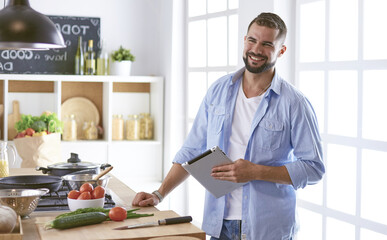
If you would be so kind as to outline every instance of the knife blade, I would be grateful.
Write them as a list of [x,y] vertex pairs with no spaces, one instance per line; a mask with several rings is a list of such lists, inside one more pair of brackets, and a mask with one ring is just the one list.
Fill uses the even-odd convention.
[[190,216],[185,216],[181,217],[169,218],[159,220],[155,222],[152,222],[137,224],[125,226],[113,228],[113,230],[121,230],[137,228],[164,225],[176,224],[183,223],[188,223],[192,221],[192,217]]

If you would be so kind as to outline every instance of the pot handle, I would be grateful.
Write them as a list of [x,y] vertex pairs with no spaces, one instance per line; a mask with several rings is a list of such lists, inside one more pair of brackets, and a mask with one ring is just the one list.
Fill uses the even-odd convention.
[[48,168],[40,167],[36,167],[35,170],[38,171],[42,170],[42,173],[45,174],[50,171]]
[[42,191],[42,194],[40,195],[44,195],[48,193],[49,191],[49,189],[47,188],[38,188],[38,190]]
[[107,163],[102,164],[100,167],[103,171],[104,170],[106,169],[104,168],[111,167],[111,165]]

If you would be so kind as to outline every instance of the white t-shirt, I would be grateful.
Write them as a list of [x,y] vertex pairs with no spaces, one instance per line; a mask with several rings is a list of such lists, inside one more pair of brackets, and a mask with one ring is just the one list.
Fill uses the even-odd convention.
[[[264,94],[255,97],[249,98],[246,97],[243,90],[242,81],[238,93],[234,113],[232,125],[232,129],[228,154],[229,158],[235,161],[241,158],[244,159],[245,153],[250,135],[250,131],[253,118],[260,102]],[[241,220],[242,216],[242,199],[243,187],[236,189],[226,196],[226,209],[224,219],[231,220]]]

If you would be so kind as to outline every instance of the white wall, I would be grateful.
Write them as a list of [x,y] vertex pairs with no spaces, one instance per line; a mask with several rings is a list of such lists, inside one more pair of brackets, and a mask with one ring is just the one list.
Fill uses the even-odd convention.
[[[165,41],[162,41],[165,35],[164,27],[169,25],[164,23],[165,11],[165,7],[169,5],[164,3],[164,1],[156,0],[53,0],[30,0],[30,6],[37,11],[46,15],[82,16],[91,17],[97,17],[101,18],[101,36],[106,42],[108,52],[118,49],[120,45],[129,48],[136,57],[136,61],[132,64],[132,75],[164,75],[164,70],[163,61],[165,58],[163,49]],[[167,36],[170,35],[167,31]]]

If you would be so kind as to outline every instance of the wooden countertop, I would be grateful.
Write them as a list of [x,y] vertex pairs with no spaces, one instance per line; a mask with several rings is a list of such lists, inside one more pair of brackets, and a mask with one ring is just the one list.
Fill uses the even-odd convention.
[[[122,230],[112,230],[113,227],[154,221],[159,219],[178,216],[174,211],[160,211],[154,207],[144,207],[137,211],[137,213],[154,213],[154,216],[135,219],[128,219],[122,222],[105,222],[101,224],[81,227],[72,229],[62,230],[51,229],[46,231],[43,227],[44,223],[54,218],[65,211],[33,212],[28,218],[22,220],[23,236],[23,240],[48,239],[73,239],[116,239],[149,239],[154,237],[183,236],[195,237],[204,240],[206,237],[204,232],[192,224],[188,223],[165,226],[152,227],[140,229]],[[108,188],[113,199],[117,206],[122,206],[128,209],[133,209],[131,203],[136,193],[113,175],[108,184]],[[42,175],[42,173],[31,168],[14,168],[10,170],[10,176],[21,175]]]

